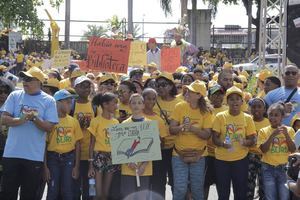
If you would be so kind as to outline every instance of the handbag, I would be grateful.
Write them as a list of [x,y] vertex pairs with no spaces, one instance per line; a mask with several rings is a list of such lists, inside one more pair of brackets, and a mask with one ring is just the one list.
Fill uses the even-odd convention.
[[204,152],[205,148],[201,150],[191,149],[187,149],[179,150],[175,148],[174,148],[176,153],[177,153],[183,162],[187,164],[195,163],[199,161],[201,159]]

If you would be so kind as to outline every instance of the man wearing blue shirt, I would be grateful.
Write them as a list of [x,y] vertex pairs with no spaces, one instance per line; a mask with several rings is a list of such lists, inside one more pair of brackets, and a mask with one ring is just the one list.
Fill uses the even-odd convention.
[[[284,68],[283,78],[284,84],[285,85],[279,88],[278,88],[271,91],[266,95],[265,100],[268,106],[269,106],[274,103],[281,101],[281,102],[285,103],[286,112],[286,116],[283,121],[284,124],[290,126],[290,122],[293,117],[295,114],[300,112],[300,91],[298,87],[297,86],[300,75],[299,74],[299,70],[297,66],[291,65],[289,65]],[[290,102],[285,102],[293,91],[295,89],[297,89],[289,101]]]
[[41,86],[45,79],[45,75],[38,67],[33,67],[26,72],[20,72],[19,76],[22,78],[23,86],[23,90],[18,90],[11,93],[2,108],[2,124],[9,126],[8,136],[3,156],[3,169],[2,192],[0,196],[0,199],[5,200],[17,199],[19,186],[21,188],[20,199],[32,200],[36,199],[36,194],[40,178],[43,168],[44,153],[45,149],[46,133],[51,131],[55,124],[58,123],[58,118],[55,101],[52,97],[41,91]]

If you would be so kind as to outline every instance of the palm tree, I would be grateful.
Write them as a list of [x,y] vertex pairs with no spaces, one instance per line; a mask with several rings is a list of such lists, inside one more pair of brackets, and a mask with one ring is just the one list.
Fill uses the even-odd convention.
[[109,36],[105,33],[107,33],[107,29],[100,25],[101,26],[93,25],[87,25],[87,31],[84,31],[83,38],[82,36],[81,40],[87,40],[90,38],[88,37],[94,36],[103,37],[107,37]]

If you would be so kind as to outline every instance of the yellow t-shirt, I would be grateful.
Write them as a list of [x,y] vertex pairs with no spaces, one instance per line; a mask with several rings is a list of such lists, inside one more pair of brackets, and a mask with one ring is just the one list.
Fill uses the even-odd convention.
[[25,62],[24,61],[24,54],[17,54],[16,58],[16,62],[19,63]]
[[[270,146],[269,150],[265,153],[262,154],[262,158],[261,161],[270,165],[275,166],[286,164],[288,161],[288,156],[292,153],[288,151],[288,148],[284,134],[281,133],[275,137],[274,138],[272,143]],[[275,129],[270,126],[266,126],[268,127],[263,128],[259,131],[258,138],[257,146],[259,147],[262,144],[267,140]],[[292,140],[294,139],[295,135],[293,128],[289,127],[287,127],[289,136],[290,136]]]
[[83,133],[83,138],[81,141],[81,160],[88,160],[89,156],[89,150],[90,138],[90,134],[88,130],[87,129],[90,125],[91,120],[93,119],[95,115],[93,110],[91,102],[90,102],[82,104],[83,103],[76,103],[75,107],[74,116],[79,122],[81,128]]
[[232,149],[226,149],[222,147],[216,147],[215,151],[215,155],[216,159],[227,161],[234,161],[242,159],[247,156],[248,148],[241,145],[240,142],[240,138],[245,138],[248,136],[256,134],[255,127],[253,120],[251,116],[243,112],[236,116],[230,115],[229,111],[223,111],[225,112],[218,113],[213,123],[213,130],[218,133],[220,133],[220,137],[221,141],[225,141],[225,137],[229,137],[232,145]]
[[182,101],[185,101],[183,93],[181,93],[177,95],[176,98],[178,98]]
[[[184,102],[183,102],[176,104],[174,112],[172,112],[171,119],[172,119],[182,124],[186,121],[188,121],[194,126],[198,128],[205,129],[213,128],[212,127],[212,121],[213,117],[212,113],[207,113],[203,114],[201,113],[199,108],[195,109],[192,109],[189,104],[190,103]],[[180,151],[180,150],[189,149],[191,148],[197,150],[202,150],[206,147],[207,143],[207,140],[204,140],[200,138],[195,134],[191,132],[183,132],[178,134],[177,133],[175,140],[175,148]],[[174,149],[173,154],[173,155],[177,155],[176,151]]]
[[71,82],[69,78],[68,78],[61,80],[59,83],[59,88],[62,89],[70,88],[71,86]]
[[144,115],[147,119],[154,120],[158,122],[158,126],[161,139],[162,138],[166,138],[164,137],[169,136],[169,132],[168,128],[163,120],[160,116],[155,113],[155,115],[150,115],[144,114]]
[[[207,142],[207,153],[205,153],[209,156],[215,157],[215,145],[213,143],[212,138],[211,136]],[[226,110],[228,110],[228,106],[224,105],[223,105],[219,108],[214,108],[213,113],[213,120],[217,114]]]
[[257,95],[258,98],[264,98],[266,95],[264,91],[262,91],[264,90],[260,91]]
[[123,104],[123,103],[119,101],[119,106],[118,106],[119,108],[117,114],[117,118],[120,117],[121,114],[122,116],[125,115],[129,117],[129,115],[130,117],[132,113],[130,108],[129,105]]
[[95,144],[94,151],[111,152],[111,147],[109,138],[109,134],[107,130],[108,127],[110,127],[110,125],[118,124],[119,123],[118,120],[117,120],[113,118],[108,120],[100,115],[93,119],[92,119],[89,127],[88,130],[95,138]]
[[59,119],[59,123],[55,125],[54,129],[48,134],[47,139],[47,151],[53,151],[59,153],[66,153],[71,151],[75,149],[75,143],[83,138],[83,135],[79,124],[77,120],[72,117],[68,115],[66,117],[62,118]]
[[[136,172],[130,168],[129,168],[127,164],[122,164],[121,167],[121,174],[124,175],[132,176],[136,176]],[[145,169],[143,174],[140,176],[152,176],[152,161],[148,161],[148,163]],[[131,118],[131,117],[121,123],[129,123],[133,122]],[[145,117],[144,121],[150,121],[150,119],[146,118]],[[139,166],[143,163],[137,163],[138,167]]]
[[[157,114],[158,112],[160,116],[164,121],[165,119],[163,115],[162,112],[163,112],[168,119],[170,119],[170,117],[177,103],[181,102],[183,101],[179,98],[176,98],[170,101],[165,101],[158,97],[157,100],[162,110],[163,111],[161,112],[157,104],[155,105],[154,110]],[[173,148],[176,136],[168,134],[168,135],[165,139],[165,141],[164,148],[167,149]],[[166,122],[165,122],[167,126],[168,126]]]
[[[264,120],[258,122],[254,121],[255,126],[256,128],[256,130],[257,136],[260,130],[261,129],[266,127],[270,125],[269,120],[266,118],[262,119]],[[249,152],[257,154],[262,154],[262,153],[259,147],[257,147],[256,143],[255,146],[249,148]]]

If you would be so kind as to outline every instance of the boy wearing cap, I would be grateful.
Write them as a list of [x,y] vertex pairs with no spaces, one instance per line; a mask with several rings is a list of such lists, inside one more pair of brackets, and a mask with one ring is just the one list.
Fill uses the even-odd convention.
[[248,161],[247,156],[249,149],[247,149],[255,144],[256,129],[253,120],[250,115],[242,112],[241,107],[243,103],[243,92],[237,87],[233,86],[226,91],[226,98],[229,109],[223,112],[217,114],[214,120],[212,129],[213,141],[216,146],[215,153],[216,161],[215,159],[216,179],[216,183],[218,195],[220,199],[229,199],[231,183],[232,181],[235,200],[246,200],[248,169]]
[[68,91],[64,89],[59,91],[54,94],[54,98],[57,104],[57,109],[59,120],[59,122],[54,128],[48,135],[47,140],[47,152],[45,158],[44,166],[45,170],[45,177],[48,184],[48,188],[47,199],[56,199],[59,195],[59,191],[61,191],[61,195],[63,199],[68,200],[73,200],[73,193],[72,189],[73,179],[78,179],[79,175],[80,151],[80,144],[79,140],[83,138],[82,132],[79,124],[77,120],[67,114],[70,112],[72,100],[75,96],[68,92]]
[[161,59],[161,51],[157,46],[156,39],[154,38],[149,38],[147,45],[148,45],[149,50],[147,52],[147,64],[152,63],[152,62],[156,64],[157,69],[161,70],[160,69]]
[[82,199],[88,199],[88,172],[89,162],[88,164],[89,154],[90,134],[87,129],[90,125],[90,121],[96,116],[96,112],[92,105],[91,101],[89,100],[89,96],[91,92],[91,84],[93,84],[91,80],[85,76],[80,76],[75,79],[74,84],[74,88],[78,96],[76,100],[72,105],[70,115],[77,119],[79,122],[81,129],[83,133],[83,138],[81,141],[81,150],[80,173],[80,178],[76,182],[74,189],[74,197],[79,199],[80,195],[80,191],[82,191]]
[[23,84],[23,90],[18,90],[11,93],[5,103],[1,110],[3,111],[2,118],[2,124],[9,126],[8,136],[4,152],[3,167],[2,192],[0,199],[4,200],[9,199],[17,199],[18,191],[19,187],[21,187],[20,199],[34,199],[39,185],[43,167],[44,156],[46,136],[46,132],[50,132],[56,123],[58,123],[58,119],[55,100],[50,96],[42,91],[41,90],[41,84],[44,80],[45,75],[41,70],[36,67],[33,67],[26,72],[20,72]]

